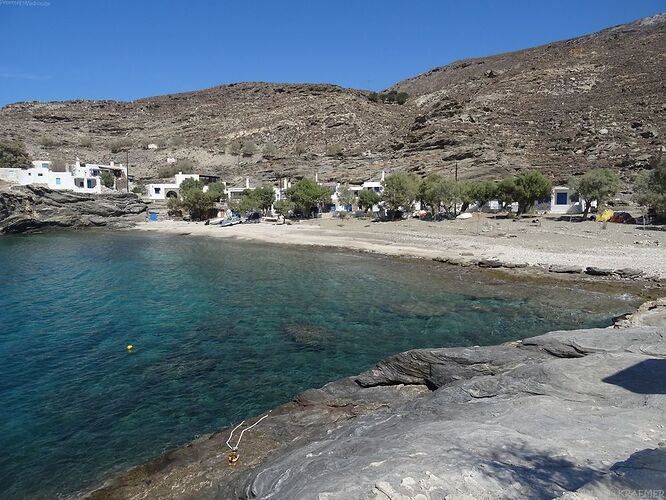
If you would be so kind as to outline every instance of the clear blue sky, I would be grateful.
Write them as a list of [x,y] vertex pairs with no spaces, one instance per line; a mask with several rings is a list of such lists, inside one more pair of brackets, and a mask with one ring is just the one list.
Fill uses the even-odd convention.
[[148,96],[204,88],[224,83],[244,81],[301,82],[328,82],[357,88],[382,89],[402,79],[461,58],[489,55],[569,38],[665,11],[666,0],[533,0],[515,1],[485,0],[471,1],[421,0],[402,1],[382,0],[208,0],[52,0],[48,1],[0,0],[0,106],[15,101],[95,98],[128,100]]

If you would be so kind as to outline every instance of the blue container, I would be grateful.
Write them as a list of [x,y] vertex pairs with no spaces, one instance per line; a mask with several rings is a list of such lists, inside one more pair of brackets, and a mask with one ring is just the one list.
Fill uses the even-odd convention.
[[149,221],[156,221],[158,220],[158,216],[157,212],[151,211],[149,211]]

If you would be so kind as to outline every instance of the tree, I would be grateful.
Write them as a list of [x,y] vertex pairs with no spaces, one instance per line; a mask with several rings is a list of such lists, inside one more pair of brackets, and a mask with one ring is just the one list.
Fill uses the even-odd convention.
[[238,211],[246,214],[256,212],[260,210],[260,205],[261,203],[258,197],[254,191],[247,189],[241,195],[240,201],[237,206]]
[[596,201],[598,207],[612,197],[618,192],[620,185],[620,180],[617,174],[607,169],[593,169],[578,177],[573,177],[569,179],[568,184],[579,197],[583,199],[585,203],[583,217],[587,218],[592,202]]
[[32,167],[32,163],[23,143],[18,141],[4,140],[0,138],[0,168],[19,168],[26,169]]
[[134,185],[131,191],[136,194],[141,195],[145,195],[146,193],[146,185],[141,182],[138,181],[134,183]]
[[182,217],[181,204],[180,199],[173,197],[167,198],[167,212],[169,216],[175,216]]
[[358,204],[361,209],[368,210],[381,201],[380,195],[376,192],[372,190],[361,190],[358,195]]
[[103,170],[100,175],[100,178],[102,185],[108,188],[114,188],[115,184],[115,178],[113,174],[109,171],[107,170]]
[[382,199],[386,205],[390,213],[395,214],[399,209],[407,210],[411,208],[412,204],[418,193],[418,182],[414,175],[403,173],[395,173],[386,177],[383,184],[383,188]]
[[635,183],[636,193],[635,197],[637,202],[641,205],[653,210],[658,214],[666,215],[666,158],[661,157],[656,163],[653,169],[641,172],[637,178]]
[[346,207],[346,206],[353,205],[356,200],[356,196],[354,192],[350,189],[348,185],[344,185],[343,187],[339,189],[337,197],[340,204]]
[[457,206],[462,200],[462,185],[455,182],[449,179],[442,178],[439,174],[432,174],[421,180],[419,184],[417,195],[418,199],[424,204],[431,207],[431,211],[434,219],[438,216],[440,208],[443,208],[448,216],[456,214]]
[[497,186],[497,197],[501,202],[503,206],[511,205],[513,202],[516,189],[515,178],[511,177],[500,180]]
[[188,179],[181,184],[180,195],[181,199],[179,205],[183,208],[188,211],[192,220],[201,220],[205,218],[210,210],[214,207],[214,201],[213,197],[208,195],[208,193],[204,193],[199,185],[189,184],[184,191],[183,186],[188,181],[195,183],[201,182]]
[[208,185],[207,193],[210,197],[214,199],[214,201],[219,201],[223,200],[225,196],[224,191],[226,186],[221,182],[215,182]]
[[549,197],[551,193],[552,187],[551,183],[541,172],[535,171],[528,171],[517,175],[513,177],[512,182],[507,182],[502,188],[508,191],[502,193],[508,201],[509,197],[512,202],[517,202],[519,206],[517,214],[520,215],[525,213],[532,209],[536,201]]
[[476,203],[479,210],[489,202],[498,196],[498,186],[495,182],[487,180],[483,181],[472,181],[467,184],[467,191],[468,195],[472,202]]
[[286,218],[289,214],[293,212],[295,208],[295,204],[289,200],[278,200],[274,202],[273,207],[276,213],[284,218]]
[[191,190],[198,190],[203,192],[203,188],[205,184],[200,180],[196,180],[192,178],[187,178],[181,183],[179,187],[181,195],[185,192]]
[[330,191],[326,188],[317,184],[314,180],[307,178],[303,178],[293,185],[287,191],[288,199],[294,203],[296,211],[309,218],[316,207],[320,204],[330,202]]
[[257,199],[258,208],[264,212],[268,211],[271,207],[275,199],[275,193],[273,187],[270,185],[264,185],[255,189],[252,194]]

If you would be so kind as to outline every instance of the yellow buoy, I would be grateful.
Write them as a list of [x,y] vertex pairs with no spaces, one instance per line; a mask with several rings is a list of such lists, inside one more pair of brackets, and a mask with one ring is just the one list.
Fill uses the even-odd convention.
[[130,352],[133,350],[133,345],[129,344],[131,345],[127,345],[127,351]]

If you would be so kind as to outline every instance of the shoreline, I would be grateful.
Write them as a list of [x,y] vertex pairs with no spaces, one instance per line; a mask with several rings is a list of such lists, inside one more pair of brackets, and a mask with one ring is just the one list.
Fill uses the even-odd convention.
[[[187,236],[199,236],[305,247],[331,248],[396,257],[428,260],[466,267],[473,266],[498,270],[517,275],[538,275],[561,279],[594,279],[653,282],[659,284],[666,284],[666,231],[652,231],[647,235],[626,230],[636,228],[614,227],[599,235],[601,224],[591,223],[570,223],[577,231],[570,234],[562,233],[560,221],[540,220],[538,227],[530,223],[492,220],[483,222],[486,226],[493,223],[500,227],[488,229],[491,234],[477,232],[481,222],[455,221],[432,223],[414,220],[382,223],[374,223],[367,220],[352,220],[315,219],[293,224],[245,224],[229,227],[207,226],[202,223],[178,221],[141,222],[126,230],[154,232]],[[565,244],[553,245],[557,239],[562,239]],[[627,240],[633,240],[632,246],[628,246]],[[571,248],[567,247],[566,241],[571,241]]]

